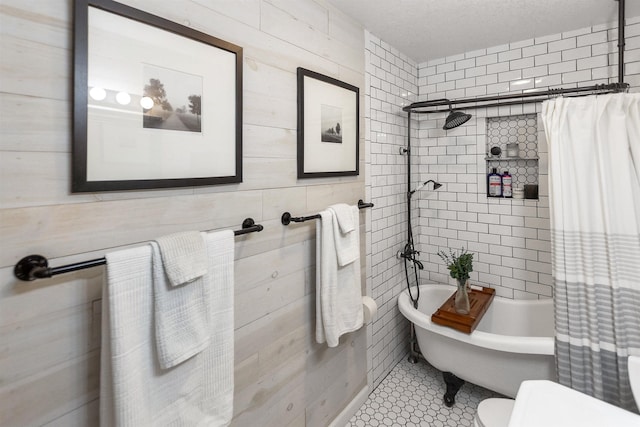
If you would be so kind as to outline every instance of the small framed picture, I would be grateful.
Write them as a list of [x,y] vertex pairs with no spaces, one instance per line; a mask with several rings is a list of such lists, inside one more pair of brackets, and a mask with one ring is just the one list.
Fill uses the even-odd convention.
[[110,191],[223,184],[242,182],[242,48],[209,35],[110,0],[76,0],[74,45],[74,127],[72,192]]
[[297,68],[298,98],[298,113],[297,174],[298,178],[308,178],[359,175],[359,88],[333,78],[302,68]]

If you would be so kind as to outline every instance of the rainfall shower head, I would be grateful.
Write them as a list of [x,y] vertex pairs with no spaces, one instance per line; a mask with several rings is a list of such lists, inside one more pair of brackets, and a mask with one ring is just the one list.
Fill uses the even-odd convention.
[[446,118],[445,123],[443,127],[444,130],[449,130],[457,127],[465,123],[472,117],[470,114],[464,113],[460,111],[454,111],[451,106],[449,103],[450,115]]
[[421,190],[424,187],[428,184],[431,183],[433,183],[433,190],[437,190],[439,188],[443,185],[433,180],[428,180],[423,183],[422,183],[414,190],[409,193],[410,196],[417,191]]

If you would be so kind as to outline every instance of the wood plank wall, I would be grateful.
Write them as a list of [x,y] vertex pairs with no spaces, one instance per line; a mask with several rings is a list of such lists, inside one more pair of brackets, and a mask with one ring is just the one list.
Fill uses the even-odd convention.
[[[335,350],[314,343],[315,271],[315,227],[314,222],[282,227],[279,216],[288,209],[295,215],[311,214],[333,203],[354,203],[365,196],[365,146],[361,137],[360,177],[296,180],[296,69],[299,65],[353,84],[364,94],[364,39],[362,28],[333,9],[325,0],[128,0],[122,2],[244,47],[244,182],[240,184],[195,188],[70,195],[73,0],[1,0],[0,11],[0,426],[96,426],[98,418],[102,267],[28,283],[13,278],[13,265],[24,255],[38,253],[47,256],[54,266],[103,256],[109,250],[143,242],[168,233],[189,230],[239,228],[243,219],[250,216],[265,226],[264,232],[236,238],[235,325],[235,426],[326,426],[367,383],[367,333],[365,328],[344,338]],[[366,220],[369,213],[361,211],[363,267],[365,273]]]

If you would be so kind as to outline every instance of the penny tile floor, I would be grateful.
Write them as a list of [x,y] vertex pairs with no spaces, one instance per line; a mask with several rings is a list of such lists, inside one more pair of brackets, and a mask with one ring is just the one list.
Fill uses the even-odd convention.
[[478,405],[482,400],[492,397],[502,397],[496,393],[470,383],[465,383],[456,396],[456,402],[452,408],[446,407],[443,402],[445,387],[441,372],[422,360],[416,364],[412,364],[405,358],[396,365],[390,373],[369,396],[367,400],[345,427],[371,427],[386,426],[419,427],[473,427],[473,419]]

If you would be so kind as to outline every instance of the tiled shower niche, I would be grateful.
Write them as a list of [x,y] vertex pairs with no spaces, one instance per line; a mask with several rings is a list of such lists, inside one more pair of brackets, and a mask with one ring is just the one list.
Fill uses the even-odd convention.
[[[513,188],[531,184],[538,185],[538,140],[537,114],[518,115],[486,118],[486,127],[487,142],[486,151],[486,174],[491,173],[493,168],[497,168],[499,174],[508,171],[512,176]],[[507,144],[518,143],[518,156],[508,156]],[[494,147],[500,147],[500,155],[493,155],[490,150]]]

